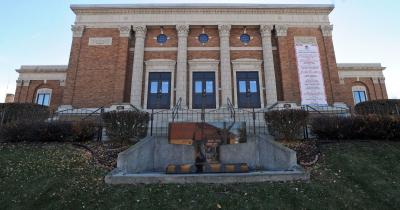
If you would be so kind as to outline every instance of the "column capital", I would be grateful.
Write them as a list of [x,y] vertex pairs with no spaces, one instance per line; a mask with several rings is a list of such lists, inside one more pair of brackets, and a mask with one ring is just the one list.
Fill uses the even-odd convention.
[[133,29],[135,32],[135,37],[138,38],[138,37],[145,38],[145,35],[147,31],[147,29],[145,25],[135,25],[134,24]]
[[332,36],[333,26],[334,25],[321,25],[320,28],[322,32],[323,36],[327,37],[328,36]]
[[271,36],[271,32],[273,29],[273,25],[268,25],[262,24],[264,25],[260,25],[260,30],[262,38],[263,37],[269,37]]
[[176,29],[178,34],[178,37],[187,37],[188,35],[189,29],[189,25],[187,24],[178,24],[180,25],[176,25]]
[[130,35],[131,27],[126,25],[127,26],[119,26],[120,36],[121,37],[129,37]]
[[276,25],[275,30],[276,28],[277,35],[278,37],[287,36],[288,26],[286,25]]
[[80,25],[71,25],[71,30],[73,33],[73,37],[82,37],[85,27],[86,26]]
[[218,28],[220,37],[225,36],[229,36],[230,33],[231,25],[227,24],[220,24],[222,25],[218,25]]

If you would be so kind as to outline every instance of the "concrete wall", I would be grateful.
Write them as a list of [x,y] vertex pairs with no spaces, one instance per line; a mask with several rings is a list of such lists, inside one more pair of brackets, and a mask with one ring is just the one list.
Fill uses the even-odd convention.
[[222,145],[220,148],[220,161],[223,163],[248,163],[250,170],[265,170],[274,171],[291,170],[298,166],[297,161],[296,152],[274,141],[272,136],[260,136],[255,139],[249,139],[247,143],[240,144],[226,145]]
[[194,164],[195,160],[194,146],[180,145],[176,145],[168,144],[167,137],[147,137],[138,143],[127,150],[123,152],[118,155],[117,168],[126,173],[158,172],[165,172],[166,168],[169,164]]

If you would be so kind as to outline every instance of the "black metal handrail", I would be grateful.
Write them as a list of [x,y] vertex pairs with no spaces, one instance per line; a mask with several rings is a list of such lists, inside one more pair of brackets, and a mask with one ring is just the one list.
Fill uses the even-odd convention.
[[99,111],[101,112],[98,114],[102,114],[104,111],[104,107],[101,107],[97,109],[89,114],[83,118],[82,117],[82,121],[83,121],[87,119],[95,114],[97,114],[98,110]]
[[227,108],[230,113],[231,117],[232,119],[233,117],[234,122],[236,121],[235,117],[236,113],[235,114],[235,109],[230,99],[229,98],[228,96],[227,101]]
[[173,106],[172,113],[172,121],[174,121],[176,116],[177,118],[178,116],[178,111],[181,110],[181,105],[182,99],[181,96],[178,100],[178,101],[174,107]]

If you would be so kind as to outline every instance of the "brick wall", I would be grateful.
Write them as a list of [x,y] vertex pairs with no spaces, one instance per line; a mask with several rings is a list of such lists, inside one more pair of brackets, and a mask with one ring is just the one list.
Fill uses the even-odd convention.
[[46,81],[46,83],[42,80],[31,80],[28,86],[16,86],[15,101],[17,103],[35,103],[37,90],[43,88],[47,88],[52,90],[52,94],[51,96],[50,107],[51,109],[56,110],[59,105],[61,105],[63,95],[64,87],[59,85],[61,83],[57,80],[50,80]]
[[388,97],[387,98],[386,88],[384,82],[376,83],[374,83],[372,78],[359,78],[357,81],[357,78],[345,78],[344,80],[344,84],[340,84],[342,91],[340,97],[341,102],[343,102],[350,106],[355,106],[354,101],[352,93],[352,87],[355,86],[363,86],[366,88],[367,92],[367,96],[368,100],[372,100],[387,99]]
[[[75,37],[72,44],[70,61],[67,76],[67,85],[62,104],[71,105],[75,107],[92,107],[109,106],[113,103],[124,102],[126,75],[127,77],[128,53],[129,41],[127,37],[119,37],[120,33],[118,29],[91,29],[85,29],[82,38]],[[88,46],[89,37],[112,37],[112,45],[106,46]]]
[[280,67],[280,76],[282,80],[282,100],[287,101],[293,101],[300,104],[301,102],[300,87],[296,59],[294,37],[297,36],[311,36],[316,38],[319,48],[320,58],[325,87],[325,91],[328,103],[331,104],[336,101],[335,98],[334,88],[339,85],[338,75],[332,43],[330,38],[324,38],[320,29],[318,28],[289,28],[286,37],[278,37],[278,44]]

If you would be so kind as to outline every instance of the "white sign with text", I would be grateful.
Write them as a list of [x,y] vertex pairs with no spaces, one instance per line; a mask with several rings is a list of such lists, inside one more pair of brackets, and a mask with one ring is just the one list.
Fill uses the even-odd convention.
[[295,37],[295,46],[299,79],[300,84],[301,100],[302,105],[327,105],[327,101],[325,92],[325,88],[321,65],[320,58],[319,48],[315,37]]

